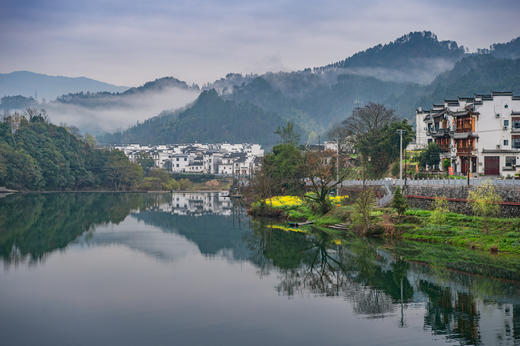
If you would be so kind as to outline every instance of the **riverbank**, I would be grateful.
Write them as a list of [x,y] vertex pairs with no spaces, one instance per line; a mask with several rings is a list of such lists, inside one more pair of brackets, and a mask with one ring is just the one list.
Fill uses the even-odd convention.
[[[444,213],[440,221],[433,211],[420,209],[409,209],[401,216],[397,215],[391,208],[376,208],[370,212],[370,219],[376,234],[386,239],[401,239],[410,241],[437,244],[444,244],[494,253],[505,253],[520,255],[520,218],[500,218],[471,216],[450,212]],[[285,196],[276,198],[273,204],[271,199],[264,202],[256,202],[252,204],[251,213],[253,217],[267,216],[276,218],[283,228],[291,222],[298,222],[313,221],[313,226],[336,235],[361,234],[354,225],[355,212],[352,204],[345,203],[349,200],[345,199],[340,203],[332,204],[331,209],[327,214],[321,215],[313,211],[309,205],[297,197]],[[299,231],[311,226],[300,226]],[[295,228],[287,227],[287,231]]]

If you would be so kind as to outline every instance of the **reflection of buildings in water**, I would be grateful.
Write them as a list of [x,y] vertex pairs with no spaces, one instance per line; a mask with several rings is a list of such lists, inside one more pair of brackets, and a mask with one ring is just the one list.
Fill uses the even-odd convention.
[[206,214],[212,214],[228,216],[232,214],[232,203],[226,190],[221,192],[185,192],[173,193],[170,202],[159,205],[158,209],[164,212],[180,215],[192,215],[194,216]]

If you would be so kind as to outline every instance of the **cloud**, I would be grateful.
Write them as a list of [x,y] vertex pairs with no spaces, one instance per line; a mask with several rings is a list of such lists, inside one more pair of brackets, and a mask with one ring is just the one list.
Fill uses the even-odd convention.
[[419,30],[430,30],[438,34],[440,39],[452,39],[472,49],[487,47],[490,43],[507,41],[520,34],[517,23],[520,3],[508,0],[498,1],[417,1],[407,0],[385,1],[340,1],[326,0],[318,2],[289,0],[260,1],[244,0],[225,0],[217,1],[189,0],[143,2],[139,1],[104,1],[74,2],[62,0],[46,1],[25,1],[3,0],[0,10],[0,40],[2,52],[0,71],[24,70],[73,76],[82,75],[120,85],[137,85],[149,80],[167,75],[202,84],[218,78],[229,72],[252,73],[264,72],[268,68],[291,70],[323,65],[343,59],[356,52],[379,43],[386,43],[410,31]]
[[168,88],[159,92],[155,92],[150,91],[138,94],[133,94],[121,96],[114,96],[100,97],[97,101],[104,107],[86,107],[75,104],[71,104],[56,102],[50,102],[44,106],[52,122],[58,124],[62,123],[80,128],[82,132],[87,132],[95,135],[107,132],[113,132],[117,130],[123,130],[130,126],[156,115],[165,110],[176,110],[194,101],[200,92],[192,89]]

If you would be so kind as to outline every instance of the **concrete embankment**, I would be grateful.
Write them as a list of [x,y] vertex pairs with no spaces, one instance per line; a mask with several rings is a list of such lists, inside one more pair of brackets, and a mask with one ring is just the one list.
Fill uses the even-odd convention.
[[[404,186],[403,193],[407,199],[408,204],[411,208],[426,209],[432,209],[432,205],[435,199],[440,198],[446,198],[451,211],[464,214],[472,214],[472,209],[471,205],[468,201],[469,191],[477,187],[471,186],[456,186],[442,185],[440,186],[430,185],[424,186]],[[496,190],[502,199],[500,210],[500,216],[505,217],[520,217],[520,186],[495,186]],[[341,194],[348,194],[355,199],[358,193],[362,190],[362,186],[351,186],[340,190]],[[375,192],[376,196],[383,196],[386,192],[382,186],[370,186]],[[390,188],[395,189],[395,184]]]

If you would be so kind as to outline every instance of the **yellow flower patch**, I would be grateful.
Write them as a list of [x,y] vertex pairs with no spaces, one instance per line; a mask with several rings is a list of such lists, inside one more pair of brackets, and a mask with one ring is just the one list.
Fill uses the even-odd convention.
[[345,195],[341,196],[329,196],[329,200],[335,203],[338,203],[344,200],[344,199],[348,199],[349,197],[348,195]]
[[302,205],[303,203],[302,199],[297,196],[275,196],[273,197],[265,200],[266,205],[270,206],[274,208],[285,208],[296,207]]
[[308,232],[303,229],[299,228],[293,228],[280,225],[267,225],[267,228],[283,230],[284,231],[293,232],[306,233]]

